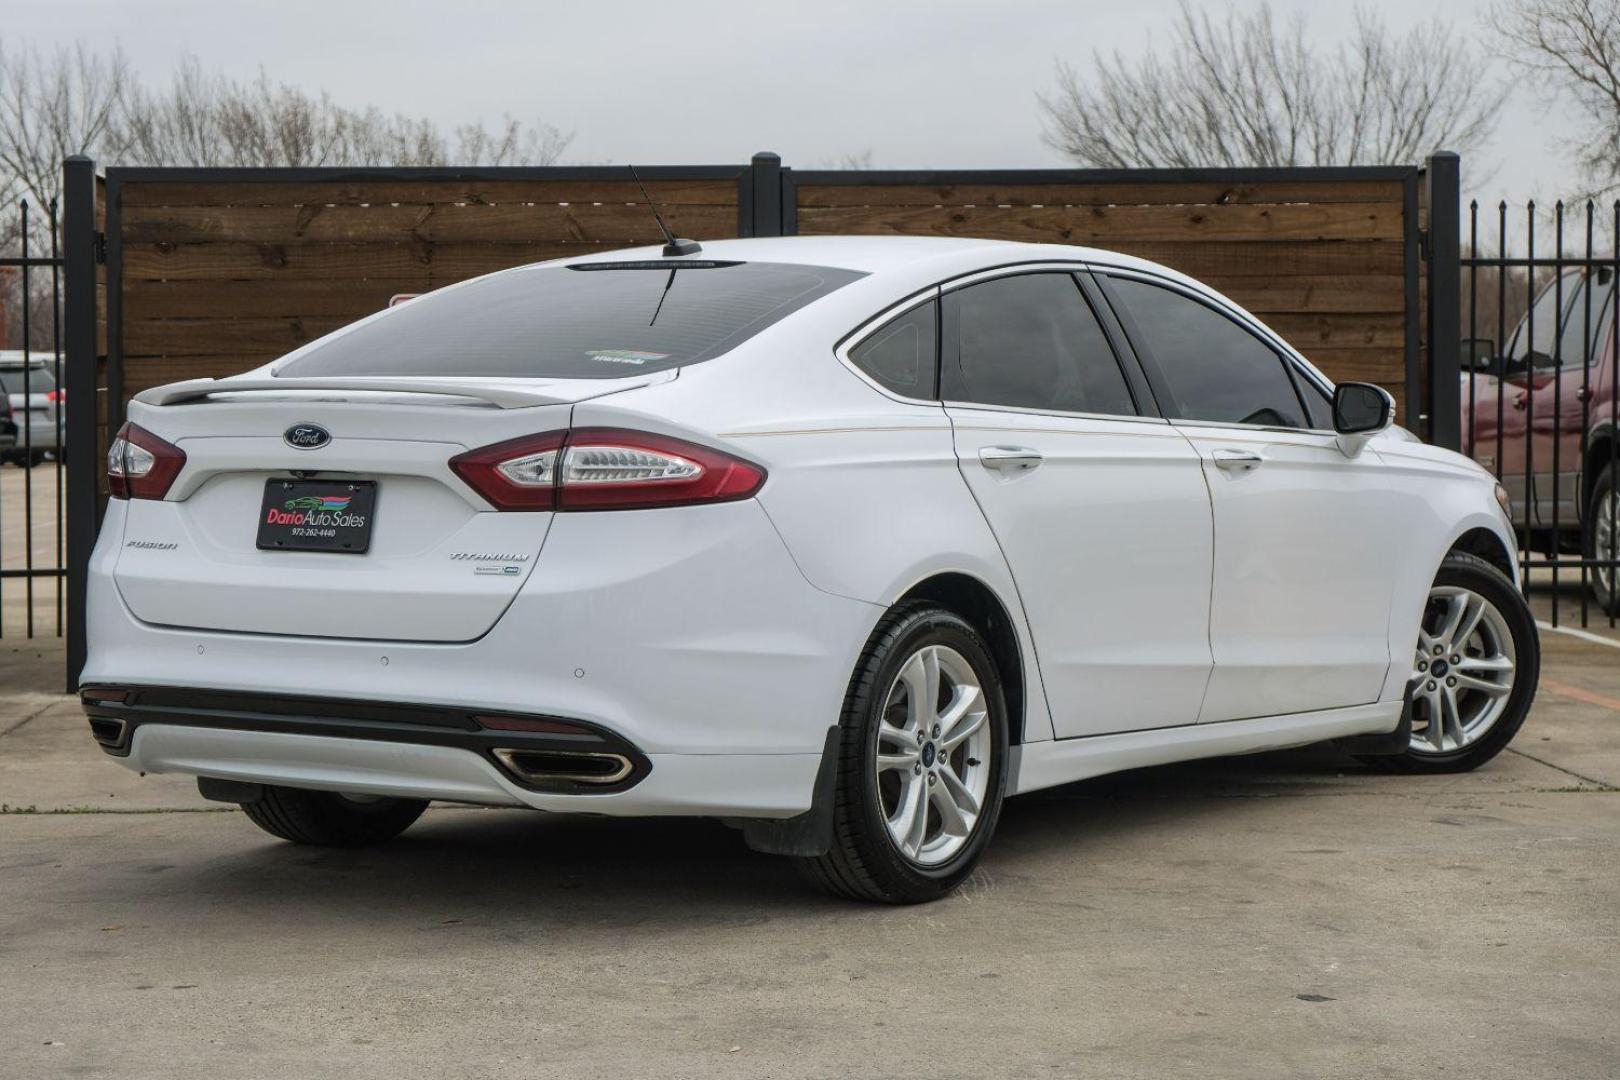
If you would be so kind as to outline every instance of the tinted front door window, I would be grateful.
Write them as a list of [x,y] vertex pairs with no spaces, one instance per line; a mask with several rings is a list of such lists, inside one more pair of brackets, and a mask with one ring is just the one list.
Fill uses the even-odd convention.
[[1135,415],[1136,411],[1123,374],[1102,329],[1071,274],[1054,272],[1005,276],[946,294],[944,313],[950,342],[942,377],[943,396],[949,400],[1059,412]]
[[1281,427],[1305,427],[1301,404],[1281,357],[1262,340],[1212,308],[1181,293],[1145,282],[1129,279],[1113,279],[1112,288],[1135,324],[1135,333],[1156,363],[1172,400],[1161,403],[1170,418]]

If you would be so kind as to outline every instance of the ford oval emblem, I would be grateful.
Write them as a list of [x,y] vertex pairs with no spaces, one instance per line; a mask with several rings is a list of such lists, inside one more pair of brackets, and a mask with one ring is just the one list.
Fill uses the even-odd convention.
[[332,437],[326,429],[316,424],[302,423],[288,428],[284,433],[284,441],[293,448],[304,450],[318,449],[329,444]]

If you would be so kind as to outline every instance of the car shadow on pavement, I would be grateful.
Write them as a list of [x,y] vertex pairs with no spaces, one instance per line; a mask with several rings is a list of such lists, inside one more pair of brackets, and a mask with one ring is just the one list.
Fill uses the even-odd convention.
[[[300,911],[311,917],[399,920],[403,926],[458,925],[473,920],[540,925],[621,925],[656,930],[661,925],[738,925],[785,913],[848,913],[848,903],[822,896],[800,881],[790,861],[751,853],[738,832],[714,821],[695,819],[629,819],[466,808],[433,809],[400,839],[382,847],[354,850],[303,848],[265,838],[244,821],[230,822],[242,841],[230,854],[166,868],[165,884],[217,903]],[[994,878],[1004,860],[1017,859],[1017,877],[1037,873],[1041,860],[1061,853],[1072,860],[1094,845],[1113,845],[1174,815],[1226,816],[1246,801],[1300,788],[1359,768],[1343,759],[1293,752],[1144,769],[1072,784],[1008,802],[997,835],[977,875]]]

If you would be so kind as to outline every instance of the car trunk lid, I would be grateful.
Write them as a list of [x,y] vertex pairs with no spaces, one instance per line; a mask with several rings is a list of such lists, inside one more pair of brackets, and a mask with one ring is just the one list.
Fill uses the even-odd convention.
[[[185,465],[163,499],[130,499],[114,576],[121,594],[135,616],[156,625],[221,631],[355,639],[464,642],[488,632],[509,605],[538,559],[551,518],[550,512],[497,512],[450,469],[449,460],[464,451],[501,440],[568,428],[573,401],[649,381],[642,379],[563,386],[505,388],[435,379],[432,388],[368,385],[270,386],[259,389],[249,380],[143,394],[132,403],[129,419],[185,453]],[[268,513],[297,514],[284,495],[304,493],[307,480],[332,497],[328,504],[343,511],[344,492],[374,495],[366,551],[265,550],[261,527]],[[287,432],[308,426],[324,430],[329,440],[308,450],[290,444]]]

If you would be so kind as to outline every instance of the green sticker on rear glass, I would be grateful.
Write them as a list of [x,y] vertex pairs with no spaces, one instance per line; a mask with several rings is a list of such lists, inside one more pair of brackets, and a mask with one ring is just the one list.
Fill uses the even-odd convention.
[[631,350],[609,349],[586,350],[586,355],[592,359],[603,362],[639,366],[648,362],[667,359],[670,354],[665,353]]

